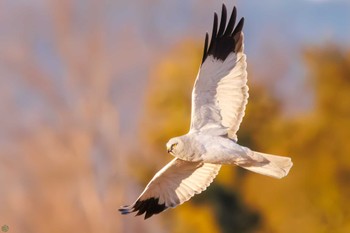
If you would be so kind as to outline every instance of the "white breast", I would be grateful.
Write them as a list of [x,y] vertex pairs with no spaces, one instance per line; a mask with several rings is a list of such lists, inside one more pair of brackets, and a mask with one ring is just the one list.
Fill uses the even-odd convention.
[[239,145],[232,140],[221,136],[199,135],[198,134],[197,139],[203,146],[204,144],[205,151],[201,156],[204,162],[210,163],[221,164],[231,164],[235,161],[245,156],[245,150]]

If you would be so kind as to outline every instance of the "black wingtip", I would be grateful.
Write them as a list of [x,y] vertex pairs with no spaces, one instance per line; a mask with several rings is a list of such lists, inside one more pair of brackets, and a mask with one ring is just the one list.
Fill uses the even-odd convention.
[[206,58],[206,54],[208,49],[208,45],[209,37],[208,33],[206,33],[205,38],[204,49],[203,53],[202,62],[203,63]]
[[215,36],[216,38],[217,34],[218,20],[218,16],[216,12],[214,12],[214,18],[213,25],[212,36]]
[[[237,35],[242,31],[244,23],[244,18],[241,18],[236,27],[234,27],[236,22],[237,12],[236,7],[233,8],[229,21],[226,27],[227,17],[227,11],[224,3],[222,6],[221,19],[219,24],[218,22],[218,17],[217,13],[214,13],[214,17],[213,28],[211,37],[210,42],[205,42],[204,51],[202,61],[203,64],[207,57],[211,55],[215,58],[224,61],[230,53],[235,52],[235,45],[237,41]],[[220,29],[218,31],[218,24]]]
[[119,212],[124,215],[134,212],[133,211],[132,205],[128,206],[128,205],[124,206],[123,206],[118,209]]
[[243,28],[244,24],[244,17],[242,17],[238,23],[235,29],[232,34],[233,35],[234,35],[241,32]]
[[229,20],[228,23],[225,33],[225,36],[229,36],[232,31],[233,31],[237,15],[237,11],[235,6],[234,6]]
[[225,6],[223,3],[222,8],[221,17],[219,29],[218,34],[219,36],[223,34],[226,26],[227,11]]
[[157,214],[167,209],[169,207],[166,207],[165,203],[161,204],[159,204],[159,198],[150,198],[146,200],[138,200],[133,204],[129,206],[124,206],[119,209],[118,209],[122,215],[131,214],[129,213],[137,212],[135,216],[139,216],[140,215],[145,214],[144,220],[149,218],[155,214]]

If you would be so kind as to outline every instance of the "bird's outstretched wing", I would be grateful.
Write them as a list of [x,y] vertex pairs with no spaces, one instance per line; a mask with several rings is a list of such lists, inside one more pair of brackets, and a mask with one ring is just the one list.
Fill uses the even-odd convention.
[[243,117],[248,98],[248,93],[246,63],[246,56],[243,51],[244,47],[243,42],[244,38],[242,30],[244,21],[243,17],[235,27],[236,15],[236,8],[234,8],[227,24],[227,13],[225,5],[223,5],[221,19],[220,23],[218,28],[218,18],[216,12],[214,15],[214,21],[211,39],[209,44],[208,33],[205,38],[204,52],[202,62],[195,84],[192,94],[192,105],[191,126],[190,131],[211,131],[220,134],[226,134],[231,138],[237,141],[236,133],[238,130]]
[[218,173],[220,169],[221,165],[198,162],[189,162],[175,158],[164,167],[156,174],[136,201],[131,205],[120,208],[119,211],[123,214],[128,214],[133,212],[137,212],[137,215],[141,215],[145,213],[145,219],[146,219],[165,210],[170,207],[174,207],[181,204],[189,199],[196,194],[200,193],[206,189]]

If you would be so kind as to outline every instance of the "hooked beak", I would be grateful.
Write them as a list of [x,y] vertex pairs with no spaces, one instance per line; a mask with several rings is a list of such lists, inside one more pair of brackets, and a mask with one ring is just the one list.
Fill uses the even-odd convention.
[[169,154],[172,153],[172,147],[171,146],[167,146],[167,151]]

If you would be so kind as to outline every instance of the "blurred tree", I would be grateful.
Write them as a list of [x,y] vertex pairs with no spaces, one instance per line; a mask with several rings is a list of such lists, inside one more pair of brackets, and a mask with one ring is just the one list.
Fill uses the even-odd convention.
[[[11,30],[2,34],[0,43],[1,57],[0,79],[4,85],[0,86],[1,102],[5,106],[0,117],[1,136],[0,167],[0,225],[8,224],[11,232],[111,232],[122,231],[121,219],[116,219],[116,209],[122,199],[120,192],[123,180],[123,165],[118,156],[118,146],[119,116],[111,94],[114,81],[112,74],[116,72],[114,62],[117,53],[112,54],[103,31],[102,18],[95,15],[105,6],[99,1],[90,1],[84,5],[84,14],[76,14],[79,9],[74,2],[67,1],[49,1],[44,4],[2,4],[0,11],[2,16],[0,24],[4,27],[10,25]],[[93,23],[76,23],[80,16],[93,19]],[[82,30],[86,25],[86,33]]]
[[[264,215],[268,229],[273,229],[277,232],[300,232],[349,232],[350,204],[348,200],[350,193],[350,146],[349,141],[350,117],[350,53],[328,44],[323,47],[309,48],[305,50],[303,54],[306,64],[310,86],[314,93],[314,109],[307,115],[303,114],[293,119],[287,119],[275,114],[266,113],[271,120],[265,121],[266,125],[258,128],[254,134],[261,140],[255,140],[256,144],[265,151],[278,154],[292,156],[295,165],[288,177],[281,182],[268,180],[264,177],[249,175],[253,179],[248,179],[245,188],[246,197],[248,202],[257,204]],[[250,124],[246,118],[244,123]],[[246,128],[245,124],[242,128]]]

